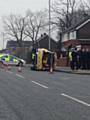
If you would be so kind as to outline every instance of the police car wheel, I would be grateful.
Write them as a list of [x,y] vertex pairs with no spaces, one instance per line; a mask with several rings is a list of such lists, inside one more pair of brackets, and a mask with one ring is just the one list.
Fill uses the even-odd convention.
[[18,65],[19,66],[23,66],[23,63],[20,61]]

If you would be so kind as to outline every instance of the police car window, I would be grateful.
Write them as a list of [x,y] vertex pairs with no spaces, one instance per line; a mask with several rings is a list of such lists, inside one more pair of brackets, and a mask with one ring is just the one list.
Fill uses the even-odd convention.
[[5,60],[5,56],[3,56],[2,55],[1,60]]
[[6,55],[4,56],[1,57],[3,58],[8,58],[8,56]]
[[6,55],[5,58],[6,58],[10,57]]

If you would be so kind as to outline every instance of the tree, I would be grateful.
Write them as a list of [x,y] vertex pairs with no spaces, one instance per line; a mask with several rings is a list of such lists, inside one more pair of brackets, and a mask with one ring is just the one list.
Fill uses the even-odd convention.
[[27,23],[28,23],[26,28],[25,29],[25,35],[29,37],[32,41],[34,47],[34,44],[38,38],[39,34],[40,36],[41,29],[43,31],[46,25],[46,19],[45,21],[46,13],[42,11],[34,13],[30,11],[27,11]]
[[[55,20],[51,22],[56,25],[58,29],[58,33],[57,35],[59,39],[59,43],[60,45],[62,41],[60,35],[61,35],[60,33],[64,32],[64,31],[69,29],[70,28],[75,26],[75,25],[88,17],[89,17],[89,10],[88,5],[85,1],[77,0],[79,1],[75,0],[57,0],[59,1],[55,1],[54,5],[52,6],[52,10],[55,17],[54,16]],[[62,49],[60,48],[59,48],[60,50]],[[61,45],[60,46],[61,48]]]
[[79,0],[78,1],[76,0],[65,0],[67,1],[63,0],[57,0],[59,1],[55,2],[52,8],[52,9],[55,14],[55,18],[56,18],[54,22],[52,23],[55,23],[61,32],[66,30],[71,27],[72,27],[76,24],[80,22],[82,20],[89,16],[89,12],[90,10],[88,6],[87,2]]
[[6,34],[8,38],[12,39],[17,40],[19,46],[21,47],[22,45],[22,41],[28,36],[25,36],[24,31],[25,33],[25,29],[27,25],[26,21],[26,17],[22,17],[21,15],[11,15],[8,17],[4,17],[3,21],[4,25],[4,29]]
[[74,16],[74,14],[76,7],[77,3],[76,5],[76,0],[66,0],[68,1],[62,0],[57,0],[59,1],[55,2],[52,8],[54,13],[55,13],[57,23],[56,21],[56,24],[59,28],[62,32],[63,31],[70,27],[71,27]]

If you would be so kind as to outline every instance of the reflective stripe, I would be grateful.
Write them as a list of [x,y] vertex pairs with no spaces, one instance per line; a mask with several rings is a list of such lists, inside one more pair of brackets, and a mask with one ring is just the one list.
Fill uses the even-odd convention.
[[69,52],[69,60],[72,61],[72,52]]
[[10,60],[8,56],[6,59],[5,57],[5,62],[10,62],[8,61]]
[[15,59],[13,59],[13,62],[17,62],[17,60]]
[[35,55],[35,54],[32,53],[32,59],[34,59]]

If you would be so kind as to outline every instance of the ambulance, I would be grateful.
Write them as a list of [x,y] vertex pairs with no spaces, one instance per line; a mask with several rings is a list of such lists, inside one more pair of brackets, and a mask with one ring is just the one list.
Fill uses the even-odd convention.
[[38,48],[33,54],[32,52],[32,56],[33,60],[32,58],[32,64],[31,69],[36,70],[49,70],[51,66],[54,70],[55,69],[55,65],[54,52],[52,52],[44,48]]

